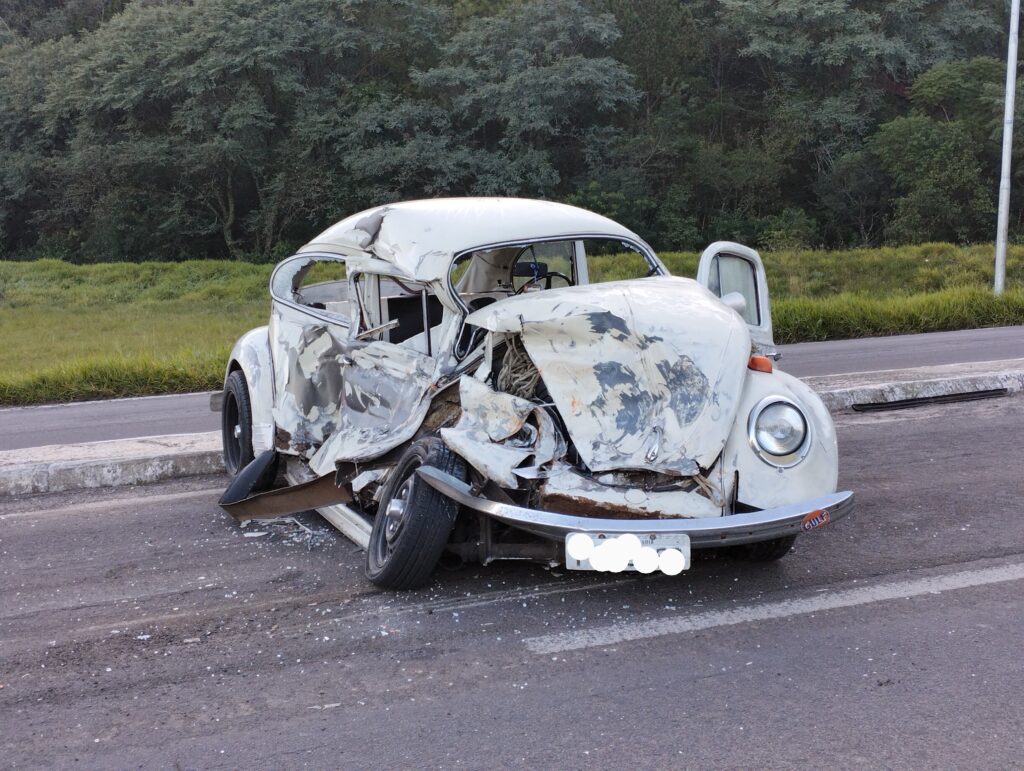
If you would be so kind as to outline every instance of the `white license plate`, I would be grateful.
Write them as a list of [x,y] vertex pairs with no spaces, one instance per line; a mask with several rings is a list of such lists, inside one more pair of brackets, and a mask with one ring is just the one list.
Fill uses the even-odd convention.
[[[635,534],[640,541],[642,547],[648,547],[655,550],[659,555],[667,549],[674,549],[681,553],[683,560],[682,570],[688,570],[691,565],[691,549],[689,536],[685,534],[655,534],[639,532]],[[599,569],[592,565],[592,557],[585,559],[575,559],[569,552],[569,540],[567,536],[565,548],[565,563],[567,568],[571,570],[588,570],[593,571]],[[606,542],[617,538],[619,534],[588,534],[593,540],[595,547],[599,547]],[[603,570],[603,572],[638,571],[632,559],[619,569]],[[618,564],[611,567],[617,568],[622,564],[620,559]],[[654,570],[649,572],[659,572],[660,567]]]

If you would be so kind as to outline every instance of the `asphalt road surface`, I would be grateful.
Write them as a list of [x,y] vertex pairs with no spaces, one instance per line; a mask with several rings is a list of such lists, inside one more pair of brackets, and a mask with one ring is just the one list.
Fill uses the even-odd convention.
[[779,363],[781,368],[798,377],[818,376],[952,364],[1022,358],[1024,354],[1024,326],[1016,326],[911,335],[805,343],[782,346],[783,356]]
[[[0,409],[0,450],[46,445],[219,430],[219,415],[210,412],[208,394],[187,394],[169,396],[90,402],[34,408]],[[802,344],[782,346],[781,369],[799,377],[1017,358],[1024,357],[1024,326]]]
[[698,551],[692,570],[678,577],[566,573],[515,562],[441,572],[427,590],[401,594],[378,592],[362,577],[363,554],[314,516],[241,528],[213,505],[224,480],[212,478],[146,488],[0,501],[0,758],[11,768],[715,768],[1019,768],[1024,766],[1024,497],[1020,437],[1024,431],[1024,396],[966,404],[838,418],[843,486],[856,490],[859,508],[850,517],[801,538],[788,558],[765,567]]

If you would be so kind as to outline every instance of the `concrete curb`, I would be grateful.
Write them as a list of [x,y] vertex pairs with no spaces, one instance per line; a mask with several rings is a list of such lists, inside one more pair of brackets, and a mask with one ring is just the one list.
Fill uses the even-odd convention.
[[[67,445],[56,445],[0,452],[0,497],[152,483],[177,478],[223,472],[219,431]],[[846,412],[854,405],[879,403],[1000,389],[1013,393],[1024,391],[1024,359],[805,378],[805,382],[817,391],[832,413]]]
[[833,413],[849,410],[855,405],[889,403],[912,399],[927,398],[1005,389],[1010,393],[1024,392],[1024,359],[994,362],[983,362],[937,367],[929,367],[817,377],[809,377],[802,379],[818,392],[826,406]]
[[67,445],[55,445],[0,452],[0,497],[152,483],[177,478],[224,472],[219,432],[198,433]]

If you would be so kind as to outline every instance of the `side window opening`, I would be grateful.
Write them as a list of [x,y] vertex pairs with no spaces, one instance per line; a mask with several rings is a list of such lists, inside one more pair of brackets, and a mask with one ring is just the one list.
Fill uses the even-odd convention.
[[347,323],[351,313],[346,265],[343,260],[320,257],[313,257],[275,279],[271,292],[277,297],[314,310],[323,311],[340,317]]
[[444,306],[426,284],[415,282],[406,282],[393,277],[361,274],[354,278],[355,293],[359,306],[360,325],[354,336],[360,339],[387,342],[431,356],[437,353],[441,327],[444,317]]
[[450,277],[452,287],[466,305],[472,308],[473,301],[482,297],[497,299],[507,296],[516,290],[510,279],[510,272],[517,255],[522,251],[522,247],[503,247],[494,249],[478,250],[460,255],[452,266]]
[[[435,330],[443,321],[444,309],[439,299],[423,284],[408,284],[392,279],[382,279],[382,302],[386,303],[386,315],[388,320],[398,322],[389,332],[389,341],[398,344],[415,343],[414,338],[421,338],[421,342],[426,342],[425,330]],[[433,354],[436,350],[436,345],[432,345],[428,352],[423,345],[410,344],[406,347],[413,347],[425,353]]]

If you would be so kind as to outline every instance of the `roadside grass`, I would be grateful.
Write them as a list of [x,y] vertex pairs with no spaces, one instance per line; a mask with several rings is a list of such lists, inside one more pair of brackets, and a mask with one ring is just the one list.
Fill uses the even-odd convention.
[[[193,391],[219,388],[230,345],[247,329],[266,323],[269,311],[267,284],[272,266],[222,261],[195,261],[180,263],[104,263],[79,267],[57,260],[0,263],[0,406]],[[925,244],[911,247],[837,251],[795,250],[763,254],[770,286],[776,340],[780,343],[949,330],[1024,323],[1024,245],[1009,248],[1007,291],[1000,299],[991,295],[992,246],[957,247],[946,244]],[[625,255],[596,258],[592,271],[595,278],[607,279],[638,275],[638,268]],[[696,253],[667,253],[660,255],[674,274],[694,276],[698,258]]]
[[[882,297],[930,292],[964,286],[991,287],[993,279],[994,249],[992,245],[957,246],[945,243],[926,243],[910,246],[826,251],[805,249],[761,253],[772,299],[791,297],[825,297],[843,293]],[[590,259],[592,276],[605,280],[635,277],[643,272],[643,261],[638,255],[609,255]],[[674,275],[695,277],[699,258],[699,253],[683,252],[663,252],[658,255]],[[1024,245],[1010,245],[1007,256],[1007,286],[1024,285]]]
[[0,308],[0,326],[5,344],[0,349],[0,404],[10,405],[218,389],[231,345],[242,332],[266,322],[268,310],[265,302],[247,304],[223,304],[183,305],[178,302],[104,306],[84,306],[76,310],[38,307]]
[[109,263],[78,267],[55,259],[30,262],[0,262],[0,405],[13,405],[205,390],[220,387],[227,355],[235,339],[247,330],[265,323],[269,314],[266,287],[271,267],[221,261],[173,263]]
[[937,292],[873,297],[860,294],[844,293],[826,297],[784,297],[772,301],[772,317],[775,341],[780,344],[813,341],[944,331],[1024,324],[1024,287],[1011,288],[997,299],[989,289],[975,286],[945,289]]

